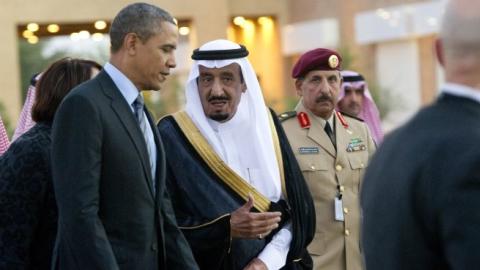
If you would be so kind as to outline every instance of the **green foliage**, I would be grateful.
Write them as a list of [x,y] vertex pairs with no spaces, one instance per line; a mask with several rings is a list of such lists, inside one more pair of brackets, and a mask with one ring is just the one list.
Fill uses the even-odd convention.
[[402,97],[394,94],[388,89],[380,87],[377,83],[368,83],[369,90],[379,111],[381,119],[384,119],[390,111],[401,109],[404,107],[403,104]]
[[44,59],[41,53],[44,48],[46,44],[45,40],[41,39],[37,44],[31,44],[23,39],[19,39],[19,55],[21,75],[21,82],[22,100],[24,100],[26,96],[27,89],[30,83],[31,77],[36,74],[43,70],[48,64],[49,59]]
[[338,49],[338,53],[341,55],[342,59],[342,69],[345,70],[349,70],[352,68],[355,58],[351,51],[348,47],[341,47]]
[[[100,43],[98,45],[86,44],[82,43],[77,45],[73,43],[70,48],[64,49],[59,48],[49,55],[45,55],[44,51],[52,45],[52,38],[41,38],[37,44],[30,44],[23,39],[19,39],[19,53],[21,73],[21,84],[22,98],[25,98],[27,89],[30,83],[30,81],[33,75],[39,73],[47,68],[53,62],[66,57],[81,58],[93,60],[102,64],[108,60],[108,48],[104,48],[104,44]],[[74,50],[73,46],[86,46],[81,50]]]
[[[285,101],[285,105],[286,111],[293,111],[295,108],[299,100],[299,97],[286,97],[284,103]],[[278,113],[280,113],[279,111]]]

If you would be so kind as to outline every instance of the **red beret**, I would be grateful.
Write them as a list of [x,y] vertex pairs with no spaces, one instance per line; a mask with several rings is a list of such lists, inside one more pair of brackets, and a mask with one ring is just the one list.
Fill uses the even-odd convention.
[[340,55],[335,51],[323,48],[318,48],[313,50],[312,50],[305,53],[301,56],[295,65],[292,72],[292,77],[297,78],[305,76],[309,71],[316,70],[341,70],[341,63],[342,59]]

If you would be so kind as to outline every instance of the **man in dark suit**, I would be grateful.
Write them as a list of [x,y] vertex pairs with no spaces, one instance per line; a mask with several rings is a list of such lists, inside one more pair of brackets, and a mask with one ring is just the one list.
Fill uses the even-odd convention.
[[478,141],[480,136],[480,2],[476,0],[451,0],[447,7],[439,39],[436,44],[438,58],[444,66],[447,84],[441,89],[441,95],[434,104],[420,111],[411,121],[388,136],[377,152],[367,170],[362,193],[363,221],[363,247],[367,270],[427,269],[476,269],[480,263],[480,210],[480,149]]
[[125,7],[115,18],[111,26],[111,58],[95,79],[79,86],[70,93],[61,105],[54,120],[52,154],[54,186],[59,210],[59,229],[53,259],[57,268],[70,270],[77,269],[197,269],[192,254],[184,237],[177,226],[169,197],[165,188],[165,156],[161,139],[148,112],[144,107],[140,91],[146,89],[159,90],[163,81],[175,65],[174,51],[177,45],[177,27],[171,15],[158,7],[143,3],[137,3]]

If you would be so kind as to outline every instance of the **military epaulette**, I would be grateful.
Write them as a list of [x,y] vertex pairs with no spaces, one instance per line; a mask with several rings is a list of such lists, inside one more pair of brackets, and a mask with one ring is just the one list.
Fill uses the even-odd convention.
[[283,113],[278,116],[278,119],[283,122],[284,121],[291,118],[296,116],[296,111],[288,111]]
[[360,118],[344,112],[340,112],[341,114],[347,117],[352,118],[359,121],[364,122],[364,120]]

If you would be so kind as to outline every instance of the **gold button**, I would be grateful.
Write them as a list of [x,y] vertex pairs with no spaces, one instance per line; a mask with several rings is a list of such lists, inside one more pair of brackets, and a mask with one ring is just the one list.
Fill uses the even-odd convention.
[[343,210],[345,214],[348,214],[349,210],[346,206]]
[[348,229],[345,230],[345,235],[348,236],[350,235],[350,233]]
[[345,191],[345,188],[342,184],[340,187],[340,191],[343,192]]
[[310,168],[312,169],[310,170],[315,170],[315,166],[313,165],[312,164]]
[[360,165],[361,168],[364,168],[364,164],[362,162]]
[[342,166],[340,165],[336,165],[336,167],[335,167],[337,171],[341,171],[342,170]]

